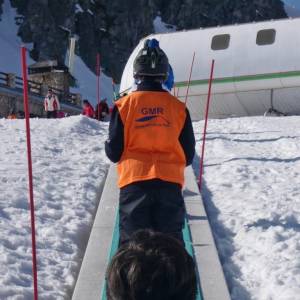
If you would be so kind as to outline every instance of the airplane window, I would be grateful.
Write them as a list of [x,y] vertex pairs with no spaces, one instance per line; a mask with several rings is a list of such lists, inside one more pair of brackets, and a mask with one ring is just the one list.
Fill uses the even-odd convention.
[[223,34],[221,35],[217,35],[212,38],[211,47],[212,50],[223,50],[228,48],[229,46],[230,39],[230,35],[228,34]]
[[258,31],[256,39],[256,44],[259,45],[269,45],[274,43],[275,41],[276,32],[275,29],[265,29],[267,30],[262,30]]

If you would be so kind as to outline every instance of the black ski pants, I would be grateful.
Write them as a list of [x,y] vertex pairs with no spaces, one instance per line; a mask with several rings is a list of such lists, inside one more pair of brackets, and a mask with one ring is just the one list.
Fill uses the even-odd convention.
[[56,118],[57,116],[57,111],[47,111],[47,118],[50,119],[48,118],[52,119],[50,118]]
[[155,231],[165,233],[177,239],[184,245],[182,233],[182,229],[184,225],[185,213],[185,209],[184,202],[180,185],[175,183],[167,182],[157,179],[152,180],[136,182],[121,188],[119,202],[120,240],[120,244],[127,242],[135,231],[142,229],[151,229]]

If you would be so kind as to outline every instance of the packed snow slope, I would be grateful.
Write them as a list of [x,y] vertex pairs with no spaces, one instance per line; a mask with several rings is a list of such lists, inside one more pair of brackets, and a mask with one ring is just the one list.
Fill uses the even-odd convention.
[[[255,117],[218,120],[210,120],[208,126],[207,144],[205,160],[203,196],[213,230],[222,263],[233,300],[298,300],[300,293],[300,117]],[[193,124],[197,141],[197,149],[200,153],[200,142],[203,125],[203,121]],[[194,168],[198,172],[198,159],[195,159]]]
[[[31,127],[33,167],[37,241],[38,275],[39,293],[40,299],[70,299],[75,281],[78,273],[99,198],[100,186],[105,177],[108,164],[104,151],[104,143],[107,131],[107,124],[92,120],[82,116],[78,116],[56,120],[36,119],[31,119]],[[29,300],[33,299],[32,286],[31,241],[28,195],[25,120],[10,120],[0,119],[0,237],[0,299],[20,299]]]
[[[300,117],[252,117],[209,121],[204,174],[204,183],[202,193],[217,244],[222,263],[233,300],[299,300],[300,289]],[[31,119],[32,130],[34,189],[36,208],[37,245],[39,290],[41,299],[69,299],[75,282],[97,204],[97,195],[108,165],[103,148],[107,132],[107,124],[79,116],[57,120]],[[8,120],[0,119],[0,152],[0,299],[32,299],[31,244],[28,198],[27,168],[24,120]],[[197,151],[200,152],[201,136],[203,125],[202,121],[193,124],[197,141]],[[198,156],[194,162],[195,171],[198,172]]]

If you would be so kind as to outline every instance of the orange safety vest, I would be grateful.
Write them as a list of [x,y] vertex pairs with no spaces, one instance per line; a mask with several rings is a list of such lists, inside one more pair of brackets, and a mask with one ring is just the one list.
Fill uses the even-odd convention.
[[116,103],[124,128],[124,150],[118,165],[119,182],[118,183],[120,188],[137,181],[141,181],[153,179],[159,179],[180,184],[182,186],[184,182],[184,171],[186,164],[185,155],[179,141],[179,137],[184,125],[186,117],[185,105],[169,93],[165,92],[136,91],[124,97],[118,101]]

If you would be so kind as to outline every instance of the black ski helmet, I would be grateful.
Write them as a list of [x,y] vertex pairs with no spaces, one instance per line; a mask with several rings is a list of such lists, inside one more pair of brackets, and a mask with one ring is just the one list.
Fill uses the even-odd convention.
[[151,40],[147,39],[144,44],[144,47],[139,52],[133,63],[133,74],[134,78],[140,78],[145,76],[151,77],[160,78],[164,81],[168,76],[169,63],[167,57],[163,50],[159,46],[159,42],[155,39]]

